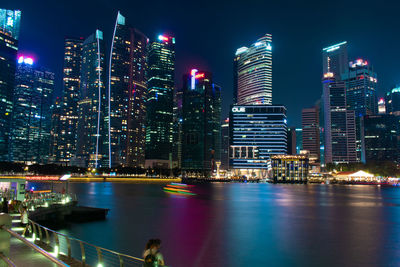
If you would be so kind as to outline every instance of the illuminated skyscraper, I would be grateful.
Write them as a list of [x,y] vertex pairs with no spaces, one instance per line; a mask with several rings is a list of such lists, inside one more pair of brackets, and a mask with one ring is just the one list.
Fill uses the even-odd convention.
[[324,141],[325,163],[349,163],[357,161],[356,148],[356,135],[355,110],[349,110],[346,99],[346,83],[341,79],[343,75],[348,75],[349,70],[348,63],[347,42],[343,42],[323,49],[323,70],[324,72],[322,81],[323,89],[324,121],[324,130],[325,136]]
[[113,166],[145,167],[145,143],[146,131],[145,127],[146,119],[146,94],[147,90],[146,77],[147,63],[146,63],[148,39],[145,35],[136,29],[125,24],[125,17],[118,12],[113,36],[109,68],[109,92],[110,98],[109,102],[110,110],[110,145],[108,151],[111,159],[108,165]]
[[89,166],[95,168],[105,166],[104,162],[107,155],[106,150],[106,145],[108,140],[107,129],[108,124],[107,121],[107,107],[105,81],[105,54],[103,36],[102,31],[96,29],[96,32],[90,36],[83,42],[82,51],[81,79],[80,88],[80,99],[78,103],[77,150],[73,165],[85,167]]
[[147,85],[148,89],[146,109],[147,114],[146,125],[146,166],[152,167],[153,166],[172,167],[172,153],[173,131],[173,101],[175,58],[175,38],[167,35],[160,35],[157,39],[150,44],[148,58],[148,80]]
[[63,94],[62,99],[59,100],[58,116],[54,114],[53,118],[59,120],[59,122],[53,122],[57,129],[53,129],[54,140],[52,152],[52,156],[54,163],[68,163],[75,154],[76,152],[77,129],[78,119],[78,102],[80,99],[80,81],[82,58],[82,52],[83,38],[66,38],[64,45],[64,55],[63,78]]
[[302,142],[303,150],[307,150],[310,154],[310,158],[314,159],[319,162],[320,158],[320,141],[319,114],[319,110],[316,106],[312,108],[306,108],[302,109]]
[[387,93],[385,97],[386,107],[386,113],[389,114],[400,115],[400,87],[396,87],[387,92]]
[[3,99],[0,102],[0,161],[6,161],[10,160],[9,155],[10,126],[13,103],[13,95],[15,84],[16,63],[18,47],[18,41],[21,15],[21,11],[17,10],[12,10],[0,9],[0,99]]
[[11,161],[18,162],[47,163],[50,151],[51,112],[52,96],[54,89],[54,73],[40,67],[30,57],[19,56],[15,82],[14,99],[14,104],[11,127],[11,137],[10,152]]
[[190,74],[185,74],[183,80],[182,133],[182,170],[208,173],[216,168],[215,161],[220,160],[221,122],[220,124],[221,104],[221,88],[217,85],[213,83],[211,73],[192,69]]
[[249,47],[242,47],[237,49],[234,61],[234,68],[236,65],[236,70],[234,70],[234,90],[235,90],[234,94],[235,102],[237,97],[237,104],[242,105],[261,104],[272,105],[272,34],[266,34]]

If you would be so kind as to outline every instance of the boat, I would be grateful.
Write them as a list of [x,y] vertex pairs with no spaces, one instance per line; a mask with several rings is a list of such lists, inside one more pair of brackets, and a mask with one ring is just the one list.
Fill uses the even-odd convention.
[[189,185],[180,183],[172,183],[170,184],[169,184],[164,187],[163,188],[164,191],[168,193],[182,195],[197,195],[190,190],[190,189],[192,186],[193,185]]

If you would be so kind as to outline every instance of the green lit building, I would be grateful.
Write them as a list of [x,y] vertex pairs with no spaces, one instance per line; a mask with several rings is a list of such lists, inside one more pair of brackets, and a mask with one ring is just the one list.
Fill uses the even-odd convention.
[[175,38],[167,35],[159,35],[158,38],[149,45],[148,62],[148,78],[147,85],[148,89],[146,106],[147,111],[146,128],[146,166],[151,167],[157,167],[172,168],[172,162],[173,123],[173,104],[175,60]]
[[181,158],[182,170],[188,172],[196,172],[204,175],[208,175],[217,168],[215,162],[220,160],[221,125],[220,121],[221,107],[221,88],[217,85],[213,83],[211,73],[192,69],[190,74],[185,74],[183,78],[182,115],[182,145]]
[[9,150],[10,128],[13,104],[13,95],[15,84],[16,63],[18,47],[18,41],[21,15],[21,11],[17,10],[12,10],[0,9],[0,100],[0,157],[0,161],[9,161]]

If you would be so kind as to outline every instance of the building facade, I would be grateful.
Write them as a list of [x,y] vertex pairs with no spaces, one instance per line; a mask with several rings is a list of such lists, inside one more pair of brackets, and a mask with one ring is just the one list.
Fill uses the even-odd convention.
[[208,72],[192,69],[190,74],[185,74],[183,78],[182,113],[182,145],[181,158],[182,170],[188,172],[201,172],[206,176],[216,169],[216,161],[220,161],[221,133],[221,125],[220,121],[221,111],[221,88],[217,85],[213,83],[212,74]]
[[306,183],[308,177],[309,165],[307,156],[303,155],[275,155],[271,157],[272,165],[272,178],[275,183]]
[[348,64],[347,42],[343,42],[323,49],[323,76],[322,80],[323,94],[322,98],[324,123],[324,154],[324,159],[325,163],[349,163],[357,161],[356,147],[355,110],[348,110],[346,99],[346,83],[340,78],[349,72]]
[[244,105],[256,104],[265,105],[272,105],[272,34],[266,34],[249,47],[242,47],[237,50],[235,55],[234,64],[235,69],[234,72],[234,102],[237,98],[237,105]]
[[229,118],[228,118],[222,123],[221,128],[221,169],[224,170],[228,170],[229,168],[229,147],[230,149],[229,140]]
[[50,152],[51,113],[52,97],[54,89],[54,73],[37,65],[32,58],[21,56],[18,59],[18,63],[16,76],[13,102],[14,104],[12,117],[11,130],[10,160],[14,162],[34,163],[47,164]]
[[362,118],[362,148],[363,158],[366,163],[373,162],[383,162],[385,161],[398,162],[399,158],[398,152],[399,150],[398,144],[399,128],[400,125],[398,116],[387,114],[383,115],[367,115]]
[[148,39],[143,33],[125,23],[125,17],[118,13],[114,30],[109,67],[109,83],[108,88],[110,97],[109,101],[110,113],[109,138],[110,136],[108,152],[110,159],[109,166],[140,167],[144,168],[145,164],[146,110],[147,84],[146,76],[147,62],[146,63]]
[[385,97],[386,107],[386,112],[387,114],[391,114],[400,115],[400,87],[396,87],[387,92]]
[[95,168],[106,166],[108,154],[106,152],[108,137],[107,128],[108,124],[105,80],[106,76],[105,61],[105,51],[102,31],[96,29],[96,32],[84,40],[82,47],[82,58],[80,88],[80,99],[77,104],[78,108],[77,140],[76,155],[73,161],[73,165]]
[[54,141],[52,151],[52,162],[59,164],[69,164],[71,160],[76,154],[77,128],[78,122],[78,103],[80,99],[80,88],[81,74],[83,38],[74,38],[66,37],[64,43],[63,83],[63,91],[62,98],[58,102],[59,107],[56,108],[57,113],[53,115],[54,120],[53,124],[57,129],[53,128],[52,132]]
[[316,162],[320,162],[320,139],[319,114],[319,110],[317,106],[312,108],[306,108],[302,109],[302,142],[303,150],[309,151],[310,158],[313,158]]
[[229,121],[230,135],[230,167],[234,170],[237,175],[247,175],[261,177],[266,177],[268,169],[271,169],[270,159],[271,155],[283,155],[287,153],[287,128],[286,107],[278,105],[233,105],[231,108]]
[[146,124],[146,167],[158,166],[166,168],[172,168],[172,154],[173,132],[173,108],[175,60],[175,38],[168,35],[159,35],[158,38],[149,45],[148,60],[148,77],[147,86],[148,88],[146,108],[147,115]]
[[19,29],[20,27],[21,11],[17,10],[12,10],[0,9],[0,100],[1,98],[0,104],[0,161],[10,161],[9,147],[13,102],[13,94],[15,86],[16,63],[18,49]]
[[290,155],[296,155],[297,153],[296,149],[297,143],[296,138],[297,140],[296,133],[296,129],[295,127],[292,127],[288,128],[288,134],[287,141],[288,139],[287,145],[288,143],[287,154]]

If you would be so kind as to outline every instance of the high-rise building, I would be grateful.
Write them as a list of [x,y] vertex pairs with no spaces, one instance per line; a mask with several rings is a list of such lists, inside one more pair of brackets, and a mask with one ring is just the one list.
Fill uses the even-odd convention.
[[235,55],[234,64],[235,69],[234,72],[234,97],[235,104],[237,99],[237,105],[244,105],[258,104],[263,105],[272,105],[272,34],[266,34],[249,47],[242,47],[237,50]]
[[118,12],[113,36],[109,66],[109,86],[108,88],[110,97],[109,101],[110,111],[110,134],[109,132],[110,141],[108,150],[110,158],[109,166],[145,167],[146,109],[146,99],[147,85],[146,76],[147,64],[146,60],[147,54],[148,38],[142,33],[136,29],[126,24],[125,17]]
[[80,99],[78,102],[78,116],[76,156],[71,164],[78,165],[78,166],[95,168],[108,165],[104,164],[107,156],[106,149],[108,139],[107,130],[108,123],[107,112],[107,108],[105,80],[105,54],[103,36],[103,32],[97,29],[96,32],[84,40],[82,47],[82,57],[80,89]]
[[302,128],[295,128],[296,138],[296,154],[300,154],[300,151],[303,150],[303,145],[302,132]]
[[64,54],[63,77],[63,93],[62,97],[59,101],[59,108],[57,108],[58,113],[53,115],[53,119],[58,120],[58,122],[52,122],[57,129],[53,129],[54,141],[52,151],[52,158],[54,163],[63,164],[63,163],[68,164],[75,155],[76,153],[77,127],[78,123],[78,103],[80,99],[80,86],[81,74],[83,38],[74,38],[66,37],[64,43]]
[[295,127],[290,127],[289,129],[288,127],[287,140],[288,140],[287,143],[288,144],[287,153],[289,155],[295,155],[297,154],[296,147],[297,142],[296,139],[297,139],[296,135],[296,131]]
[[398,149],[399,121],[398,117],[388,114],[382,115],[367,115],[362,118],[362,146],[363,158],[366,163],[373,162],[377,162],[390,161],[395,162],[399,160]]
[[221,106],[221,88],[217,85],[213,83],[212,74],[208,72],[192,69],[190,73],[183,76],[182,130],[182,150],[181,154],[182,160],[182,170],[199,172],[203,173],[212,171],[216,169],[215,162],[220,160],[221,122],[220,124]]
[[400,115],[400,87],[395,87],[387,93],[385,97],[386,107],[386,112],[387,114],[391,114]]
[[356,140],[355,117],[353,110],[347,110],[346,99],[346,87],[344,82],[336,80],[333,73],[325,73],[323,80],[323,92],[324,114],[324,121],[325,143],[324,149],[325,155],[325,163],[351,163],[357,161],[356,152]]
[[247,175],[252,176],[265,177],[267,170],[271,168],[271,164],[270,159],[271,155],[282,154],[287,154],[287,128],[286,107],[279,105],[233,105],[230,112],[229,124],[230,130],[230,167],[234,170],[237,175]]
[[0,9],[0,100],[0,120],[0,161],[10,161],[9,152],[10,130],[13,102],[13,94],[15,86],[16,63],[18,47],[19,32],[21,15],[21,11],[17,10],[12,10]]
[[229,118],[228,118],[222,123],[221,128],[221,169],[225,170],[229,169],[229,146],[230,148],[229,139]]
[[146,124],[146,166],[157,166],[167,168],[172,168],[172,153],[173,131],[173,110],[174,104],[173,100],[175,61],[175,38],[168,35],[159,35],[158,38],[149,45],[148,60],[148,79],[147,86],[148,88],[146,108],[147,115]]
[[378,114],[386,114],[386,105],[385,100],[384,98],[380,98],[378,101]]
[[348,63],[347,42],[343,42],[323,49],[323,77],[322,81],[323,89],[322,103],[323,103],[324,132],[325,134],[324,139],[325,143],[324,148],[324,157],[325,163],[348,163],[357,161],[356,148],[355,110],[349,110],[346,100],[346,82],[342,80],[343,76],[348,75],[349,70]]
[[319,110],[317,106],[312,108],[306,108],[302,109],[302,142],[303,150],[309,151],[309,157],[314,160],[318,162],[320,159],[320,139],[319,114]]
[[17,71],[15,80],[14,101],[14,107],[12,116],[10,154],[11,161],[17,162],[40,163],[47,163],[50,152],[51,110],[52,100],[52,96],[54,89],[54,73],[37,65],[31,57],[25,57],[21,55],[18,59]]
[[373,70],[370,63],[362,59],[358,59],[349,63],[349,71],[342,75],[341,78],[346,84],[346,98],[347,110],[355,110],[356,134],[356,141],[357,161],[361,161],[361,117],[367,115],[372,115],[377,113],[377,98],[376,94],[377,86],[377,75]]
[[182,111],[183,93],[183,89],[181,88],[176,88],[174,95],[173,119],[173,145],[172,149],[173,153],[173,165],[174,169],[175,167],[180,169],[181,167],[182,151],[182,129],[183,115]]

